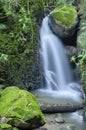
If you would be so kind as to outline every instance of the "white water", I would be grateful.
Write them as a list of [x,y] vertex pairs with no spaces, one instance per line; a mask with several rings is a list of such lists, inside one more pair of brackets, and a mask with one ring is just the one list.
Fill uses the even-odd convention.
[[68,60],[65,54],[64,50],[64,46],[62,44],[61,40],[55,35],[53,33],[50,29],[48,24],[48,20],[49,20],[48,16],[44,18],[40,32],[41,48],[40,52],[41,56],[43,71],[43,75],[46,83],[43,84],[43,86],[44,88],[46,84],[46,89],[42,89],[38,91],[41,91],[39,92],[46,93],[47,97],[49,94],[49,98],[51,96],[57,98],[65,99],[69,100],[71,99],[76,102],[81,102],[84,95],[81,91],[81,86],[78,84],[74,82],[72,73],[69,65]]

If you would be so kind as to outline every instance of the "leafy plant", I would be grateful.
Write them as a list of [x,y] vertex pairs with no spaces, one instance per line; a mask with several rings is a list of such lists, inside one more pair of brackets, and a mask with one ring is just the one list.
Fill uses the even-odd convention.
[[3,84],[8,85],[19,85],[17,86],[29,89],[28,88],[36,85],[37,80],[39,76],[38,73],[40,73],[36,70],[38,70],[38,55],[37,51],[38,47],[37,41],[38,43],[38,25],[39,19],[43,17],[43,8],[44,10],[43,4],[43,0],[35,0],[37,1],[31,0],[0,0],[0,79],[2,79],[3,79],[3,82],[0,80],[0,83],[5,83]]
[[6,54],[2,54],[4,53],[0,54],[0,60],[4,60],[7,61],[8,59],[8,55]]

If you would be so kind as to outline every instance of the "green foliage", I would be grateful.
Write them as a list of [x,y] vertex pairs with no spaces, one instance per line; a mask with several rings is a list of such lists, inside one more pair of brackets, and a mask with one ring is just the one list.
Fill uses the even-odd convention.
[[66,3],[72,5],[74,1],[75,0],[56,0],[57,3]]
[[12,130],[12,126],[10,124],[0,123],[0,130]]
[[77,64],[76,61],[76,56],[75,55],[71,57],[70,56],[70,61],[76,64]]
[[0,30],[4,30],[7,29],[6,25],[2,24],[0,24]]
[[86,17],[86,0],[78,0],[80,5],[81,5],[80,8],[80,13],[83,13],[83,16]]
[[4,60],[7,61],[8,59],[8,55],[6,54],[2,54],[4,53],[0,54],[0,60]]
[[78,49],[81,53],[81,51],[85,52],[86,48],[86,21],[83,17],[80,23],[80,29],[78,33],[77,44],[78,42]]
[[79,61],[79,65],[81,69],[82,75],[82,84],[85,91],[86,91],[86,52],[84,53],[83,51],[82,56],[82,57]]
[[[41,18],[43,14],[43,9],[44,9],[42,0],[36,0],[36,2],[32,0],[0,0],[0,83],[4,83],[6,85],[16,85],[26,87],[26,86],[31,87],[31,83],[33,85],[36,79],[34,78],[38,76],[38,75],[37,68],[38,70],[37,52],[38,44],[37,46],[38,38],[38,27],[37,22],[39,22],[39,18]],[[37,73],[37,76],[34,75],[36,75]],[[25,82],[27,83],[22,83]],[[28,76],[29,74],[29,78]],[[33,80],[32,78],[33,76]],[[30,82],[30,86],[29,84]]]
[[86,97],[83,101],[83,104],[86,105]]
[[78,55],[79,59],[79,63],[78,63],[81,69],[82,76],[81,79],[83,87],[86,93],[86,21],[84,17],[83,16],[80,22],[80,29],[78,33],[77,41],[78,47],[78,53],[79,51]]

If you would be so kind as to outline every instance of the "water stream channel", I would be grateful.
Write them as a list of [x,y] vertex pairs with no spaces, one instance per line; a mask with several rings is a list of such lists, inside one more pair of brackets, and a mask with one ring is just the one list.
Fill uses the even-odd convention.
[[[49,18],[49,16],[46,16],[43,20],[42,26],[40,30],[40,44],[41,48],[40,49],[40,53],[42,68],[43,81],[42,82],[42,88],[36,91],[36,93],[38,96],[38,101],[40,102],[52,104],[58,104],[78,103],[82,103],[82,101],[84,97],[84,93],[83,93],[81,85],[80,85],[74,80],[70,65],[69,64],[68,59],[65,53],[63,44],[59,38],[52,32],[48,24]],[[86,125],[84,121],[83,122],[83,117],[82,112],[77,112],[73,113],[66,113],[62,114],[62,116],[66,122],[71,123],[72,123],[75,125],[75,129],[73,130],[86,130]],[[55,129],[53,130],[57,130],[59,129]],[[49,130],[51,130],[50,127]]]

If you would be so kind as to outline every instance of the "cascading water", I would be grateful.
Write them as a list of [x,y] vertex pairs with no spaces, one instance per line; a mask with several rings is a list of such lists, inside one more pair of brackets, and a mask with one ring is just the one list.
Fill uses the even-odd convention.
[[68,99],[72,99],[76,102],[81,102],[84,95],[81,90],[81,86],[74,82],[73,76],[69,65],[68,60],[65,54],[63,45],[59,38],[55,35],[53,33],[50,29],[48,23],[49,18],[50,17],[46,16],[43,21],[42,26],[40,32],[41,49],[40,51],[42,63],[43,71],[43,75],[46,83],[47,84],[43,84],[44,87],[46,85],[46,89],[42,89],[38,91],[40,91],[46,93],[51,96],[59,98],[59,97],[63,99],[62,100],[65,98]]
[[48,17],[46,17],[43,21],[42,27],[40,33],[41,41],[42,55],[43,61],[43,65],[44,75],[47,83],[47,87],[50,89],[60,89],[62,88],[69,83],[73,81],[73,79],[67,59],[63,50],[64,50],[61,42],[60,39],[53,34],[48,25]]

